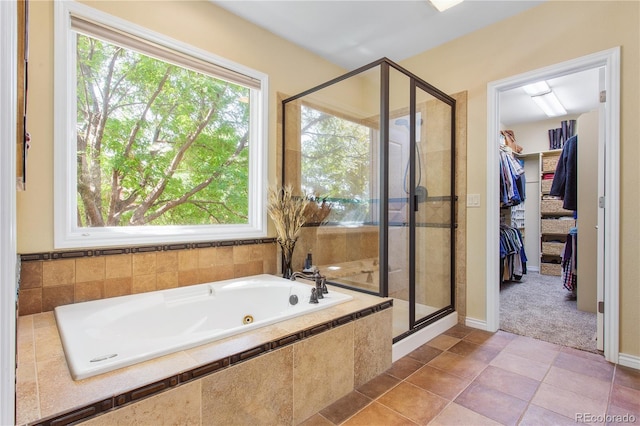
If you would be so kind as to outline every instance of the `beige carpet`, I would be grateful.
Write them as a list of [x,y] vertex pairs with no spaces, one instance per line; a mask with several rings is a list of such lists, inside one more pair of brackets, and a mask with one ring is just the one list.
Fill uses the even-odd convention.
[[596,314],[578,311],[576,300],[570,300],[571,293],[564,288],[560,277],[543,275],[536,272],[528,272],[520,282],[509,282],[501,284],[500,299],[500,329],[516,334],[522,335],[557,344],[597,353],[596,344]]

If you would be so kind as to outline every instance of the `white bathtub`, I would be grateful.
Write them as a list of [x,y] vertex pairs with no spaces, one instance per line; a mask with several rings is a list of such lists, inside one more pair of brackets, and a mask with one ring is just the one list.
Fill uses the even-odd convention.
[[[212,283],[66,305],[55,308],[55,315],[65,354],[72,377],[76,380],[82,379],[164,355],[210,342],[332,306],[353,299],[348,295],[332,291],[316,304],[308,303],[312,286],[304,281],[292,281],[266,274]],[[295,305],[289,302],[296,296],[298,301]]]

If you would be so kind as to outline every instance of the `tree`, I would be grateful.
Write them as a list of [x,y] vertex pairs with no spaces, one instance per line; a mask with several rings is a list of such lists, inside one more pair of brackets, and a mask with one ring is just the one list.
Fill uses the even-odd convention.
[[78,225],[84,227],[147,225],[192,225],[218,223],[247,223],[248,205],[249,89],[244,87],[193,71],[78,33],[77,42],[77,159]]
[[372,175],[371,166],[371,128],[309,107],[302,106],[302,143],[302,183],[304,192],[323,195],[327,195],[332,204],[332,221],[368,221],[369,204],[371,197],[371,189],[370,180]]

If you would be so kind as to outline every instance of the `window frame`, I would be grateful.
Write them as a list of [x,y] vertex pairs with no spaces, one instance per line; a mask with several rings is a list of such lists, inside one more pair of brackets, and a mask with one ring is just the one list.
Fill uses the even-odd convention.
[[[73,1],[55,1],[54,6],[54,161],[54,249],[85,248],[112,246],[121,246],[257,238],[267,236],[266,201],[268,128],[268,76],[262,73],[140,26]],[[241,75],[259,82],[260,90],[251,89],[250,112],[248,223],[242,224],[100,227],[77,227],[77,202],[76,125],[77,113],[75,32],[72,28],[72,16],[79,17],[160,46]]]

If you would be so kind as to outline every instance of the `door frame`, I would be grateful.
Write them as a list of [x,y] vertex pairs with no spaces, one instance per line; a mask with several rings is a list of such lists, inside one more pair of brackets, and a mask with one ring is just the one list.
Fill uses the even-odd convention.
[[0,415],[0,424],[14,424],[15,420],[16,314],[16,271],[17,267],[16,242],[16,150],[17,86],[18,82],[17,73],[17,2],[8,2],[0,1],[0,44],[4,57],[0,67],[0,149],[0,211]]
[[499,273],[498,262],[492,259],[499,259],[499,194],[497,190],[499,186],[499,166],[496,148],[500,126],[500,93],[543,79],[549,79],[595,68],[605,67],[606,106],[605,115],[605,145],[604,176],[599,172],[599,179],[604,178],[604,198],[604,238],[598,238],[598,245],[604,255],[598,259],[598,272],[606,283],[604,290],[604,356],[609,362],[618,363],[619,349],[619,268],[620,166],[620,46],[610,49],[488,83],[487,88],[487,121],[486,242],[486,329],[493,332],[499,329]]

